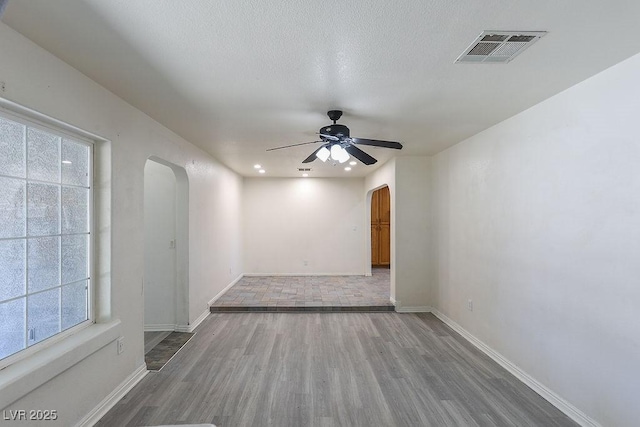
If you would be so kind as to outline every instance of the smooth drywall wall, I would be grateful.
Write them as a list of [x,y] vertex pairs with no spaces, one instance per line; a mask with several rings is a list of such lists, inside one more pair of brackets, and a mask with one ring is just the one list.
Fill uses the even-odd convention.
[[[430,309],[433,304],[436,268],[436,255],[433,231],[433,218],[434,206],[432,194],[433,172],[432,157],[399,157],[392,159],[366,177],[365,184],[367,207],[367,218],[366,223],[370,225],[370,210],[371,194],[374,190],[386,185],[390,188],[391,204],[391,297],[398,311],[425,311]],[[371,272],[370,259],[370,248],[371,240],[369,235],[366,239],[368,271]]]
[[[640,419],[640,322],[638,317],[640,302],[640,138],[637,125],[640,109],[640,56],[635,56],[568,90],[435,156],[436,172],[438,255],[438,309],[562,398],[604,426],[637,426]],[[473,300],[473,312],[467,309],[469,299]]]
[[432,159],[428,157],[397,157],[395,165],[395,186],[396,190],[395,203],[395,227],[396,251],[395,255],[396,267],[396,307],[400,310],[427,310],[431,307],[435,276],[435,263],[436,257],[433,245],[432,228],[432,193],[431,189],[432,175]]
[[71,67],[34,44],[4,24],[0,23],[0,80],[6,84],[1,96],[60,120],[111,140],[112,183],[111,240],[111,317],[120,319],[124,338],[124,352],[118,356],[115,341],[11,405],[7,409],[58,409],[58,421],[44,423],[48,426],[71,426],[78,422],[131,374],[143,365],[143,294],[142,290],[144,266],[143,182],[145,162],[151,155],[184,168],[187,172],[189,185],[189,318],[191,323],[207,312],[207,302],[229,284],[242,270],[241,205],[242,179],[199,149],[168,130]]
[[293,274],[316,275],[364,275],[364,248],[365,224],[364,179],[312,178],[244,178],[243,215],[246,274],[289,275]]
[[174,330],[177,323],[176,309],[178,288],[177,283],[176,232],[176,177],[172,169],[166,166],[148,159],[144,168],[144,324],[145,330]]
[[365,177],[365,199],[366,203],[365,212],[365,222],[367,228],[365,239],[365,270],[366,274],[371,275],[371,235],[370,231],[371,217],[371,199],[373,191],[385,186],[389,187],[390,195],[391,221],[390,228],[390,298],[395,304],[396,298],[396,215],[395,207],[396,189],[395,179],[396,174],[395,167],[396,163],[396,159],[392,158],[373,172],[369,174]]

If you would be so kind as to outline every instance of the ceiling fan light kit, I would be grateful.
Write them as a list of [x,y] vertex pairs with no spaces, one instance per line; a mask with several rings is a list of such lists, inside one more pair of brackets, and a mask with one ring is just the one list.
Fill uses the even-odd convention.
[[343,147],[339,144],[333,144],[330,149],[331,157],[334,161],[338,161],[339,163],[343,163],[347,161],[350,157],[349,155]]
[[352,156],[364,164],[369,165],[375,164],[378,161],[355,145],[364,145],[401,150],[403,145],[398,142],[367,139],[350,137],[350,132],[347,126],[335,123],[342,115],[342,110],[330,110],[327,114],[329,118],[334,123],[320,129],[318,133],[320,141],[307,142],[268,149],[267,151],[271,151],[303,145],[323,142],[324,144],[307,157],[302,163],[308,163],[312,162],[317,158],[324,162],[330,157],[333,160],[342,164],[348,161]]
[[326,160],[330,157],[331,153],[330,150],[323,146],[316,153],[316,157],[320,159],[322,162],[326,162]]

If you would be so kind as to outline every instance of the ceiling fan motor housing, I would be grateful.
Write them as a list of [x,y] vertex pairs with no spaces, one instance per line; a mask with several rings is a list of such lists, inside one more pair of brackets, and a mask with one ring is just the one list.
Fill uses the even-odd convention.
[[326,126],[320,129],[319,134],[325,135],[329,135],[337,137],[341,139],[350,137],[349,128],[343,125],[337,124],[332,125]]

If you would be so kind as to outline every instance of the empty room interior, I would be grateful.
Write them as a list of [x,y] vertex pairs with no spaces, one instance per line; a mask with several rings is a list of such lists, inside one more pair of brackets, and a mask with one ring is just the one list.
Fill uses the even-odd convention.
[[105,426],[213,425],[224,426],[637,426],[640,415],[640,140],[636,122],[640,117],[640,2],[625,1],[351,1],[300,2],[93,0],[0,0],[0,410],[0,426]]

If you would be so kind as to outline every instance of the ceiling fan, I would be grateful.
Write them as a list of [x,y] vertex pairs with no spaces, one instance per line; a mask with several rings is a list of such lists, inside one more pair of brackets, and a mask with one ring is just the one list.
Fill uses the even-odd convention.
[[344,163],[352,156],[366,165],[372,165],[378,161],[355,145],[364,145],[402,150],[402,144],[397,142],[367,139],[350,137],[350,132],[347,126],[335,123],[342,117],[343,112],[339,110],[330,110],[327,114],[333,124],[321,128],[318,133],[320,140],[290,145],[268,149],[265,151],[271,151],[309,144],[314,144],[320,142],[324,143],[301,163],[308,163],[312,162],[317,158],[324,162],[329,158],[340,163]]

